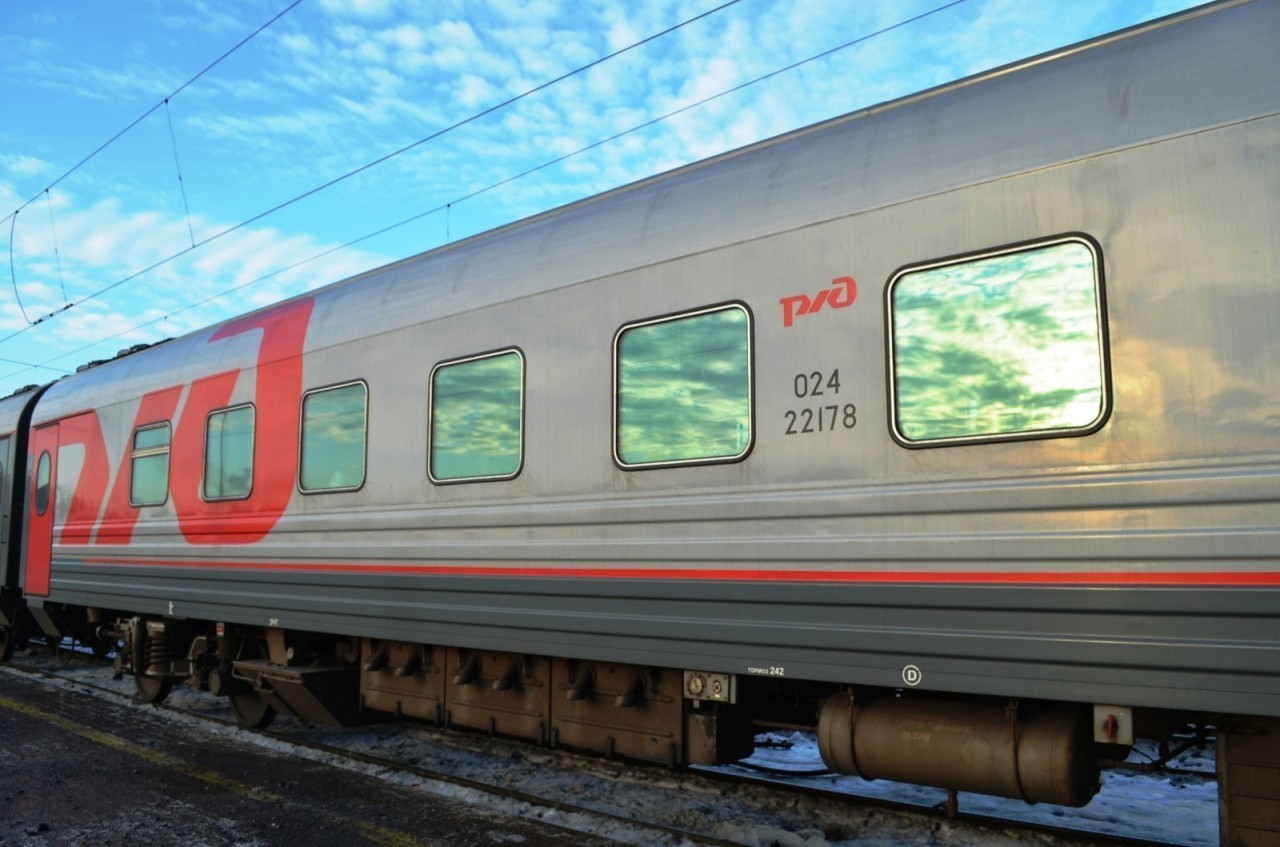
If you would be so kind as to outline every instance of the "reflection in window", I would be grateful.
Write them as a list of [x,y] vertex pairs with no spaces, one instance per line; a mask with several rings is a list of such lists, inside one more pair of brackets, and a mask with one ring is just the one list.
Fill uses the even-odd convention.
[[248,497],[251,491],[253,462],[254,410],[252,406],[243,406],[211,413],[207,420],[203,492],[206,500],[240,499]]
[[626,467],[737,460],[745,456],[752,442],[751,353],[751,318],[746,308],[737,305],[624,326],[615,339],[615,447],[617,462]]
[[131,463],[130,502],[131,506],[160,505],[167,501],[170,442],[170,427],[167,423],[137,429],[134,434]]
[[895,432],[905,443],[1091,432],[1105,417],[1107,399],[1103,317],[1097,252],[1089,242],[1073,239],[902,272],[890,282],[889,299]]
[[431,381],[430,442],[429,475],[434,482],[455,482],[486,479],[510,479],[518,473],[522,464],[523,357],[519,351],[510,350],[439,365],[433,370]]
[[51,453],[45,450],[40,456],[38,461],[36,477],[35,504],[37,515],[42,516],[46,513],[50,502],[51,494]]
[[311,392],[303,398],[300,470],[300,487],[307,492],[358,489],[364,482],[365,470],[367,419],[367,388],[362,382]]

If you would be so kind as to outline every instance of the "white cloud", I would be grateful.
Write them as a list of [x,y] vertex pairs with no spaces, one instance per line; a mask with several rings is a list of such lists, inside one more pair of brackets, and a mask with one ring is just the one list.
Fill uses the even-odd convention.
[[412,24],[404,24],[384,31],[381,36],[389,43],[400,50],[415,51],[422,49],[426,41],[426,35],[420,27]]
[[328,11],[336,15],[366,18],[380,18],[390,14],[394,6],[392,0],[321,0],[321,5]]
[[311,57],[315,56],[319,49],[314,39],[304,33],[285,33],[278,38],[281,46],[287,50],[300,56]]
[[0,166],[8,175],[16,177],[38,177],[53,174],[53,166],[45,160],[32,156],[20,154],[0,154]]
[[431,36],[432,43],[436,45],[446,45],[461,49],[476,51],[484,49],[472,25],[464,20],[457,20],[449,19],[441,22],[432,29]]
[[167,30],[184,34],[193,30],[210,35],[239,35],[261,24],[264,20],[258,20],[246,10],[244,14],[232,4],[221,2],[206,2],[202,0],[188,0],[180,4],[153,1],[141,5],[154,20],[159,21]]
[[498,94],[492,85],[486,80],[473,74],[465,74],[458,81],[454,94],[460,104],[469,109],[478,110],[498,101]]

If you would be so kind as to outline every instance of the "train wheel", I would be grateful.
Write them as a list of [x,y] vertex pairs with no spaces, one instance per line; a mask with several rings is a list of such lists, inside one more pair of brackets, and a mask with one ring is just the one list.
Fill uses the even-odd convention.
[[165,700],[173,686],[173,680],[168,678],[147,676],[140,674],[134,674],[135,684],[139,698],[144,702],[151,703],[159,703]]
[[17,641],[17,634],[15,630],[9,627],[0,627],[0,663],[7,663],[12,657]]
[[277,714],[276,709],[264,698],[255,691],[246,691],[229,695],[230,704],[239,726],[246,729],[264,729],[272,723]]

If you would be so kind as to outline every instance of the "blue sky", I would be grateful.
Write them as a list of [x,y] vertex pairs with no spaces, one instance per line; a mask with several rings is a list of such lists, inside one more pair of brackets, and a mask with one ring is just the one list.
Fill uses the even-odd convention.
[[[4,0],[0,5],[0,313],[0,393],[52,379],[133,344],[184,334],[241,312],[610,188],[821,120],[1196,5],[1185,0],[861,0],[714,0],[555,3],[547,0],[192,0]],[[699,19],[472,120],[486,110],[693,18]],[[805,63],[729,94],[716,96],[799,62]],[[464,120],[465,125],[391,156]],[[275,22],[217,61],[273,18]]]

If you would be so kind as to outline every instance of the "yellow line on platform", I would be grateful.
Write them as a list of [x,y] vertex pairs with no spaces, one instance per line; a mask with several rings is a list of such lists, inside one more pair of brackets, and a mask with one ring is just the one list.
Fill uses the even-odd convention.
[[[285,802],[284,797],[217,772],[206,769],[163,752],[134,744],[118,736],[98,730],[0,695],[0,707],[32,717],[102,746],[134,756],[155,765],[166,768],[246,798],[263,802]],[[325,817],[342,826],[356,830],[369,841],[387,847],[422,847],[422,842],[410,834],[379,825],[326,812],[319,812]]]
[[248,798],[261,801],[280,801],[282,797],[217,772],[208,770],[168,754],[152,749],[138,746],[122,738],[44,711],[32,706],[0,696],[0,706],[45,722],[102,746],[125,753]]

